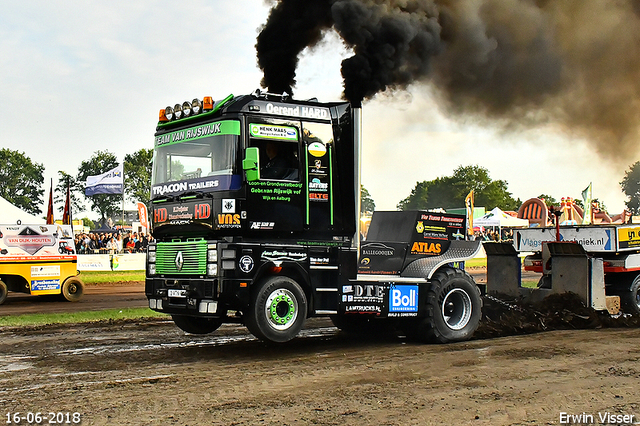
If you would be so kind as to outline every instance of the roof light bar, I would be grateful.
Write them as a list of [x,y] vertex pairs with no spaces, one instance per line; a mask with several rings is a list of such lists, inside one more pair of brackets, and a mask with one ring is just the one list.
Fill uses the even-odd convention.
[[207,112],[213,111],[215,105],[219,105],[214,109],[216,110],[233,97],[231,95],[222,101],[221,101],[216,104],[211,96],[205,96],[202,100],[195,98],[190,102],[186,101],[181,104],[175,104],[173,107],[169,106],[159,111],[159,122],[162,123],[179,120]]

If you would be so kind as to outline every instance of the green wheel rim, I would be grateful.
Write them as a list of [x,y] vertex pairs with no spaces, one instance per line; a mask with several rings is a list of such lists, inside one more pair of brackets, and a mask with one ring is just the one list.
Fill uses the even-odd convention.
[[291,327],[296,321],[298,314],[298,303],[297,299],[293,293],[286,289],[280,288],[272,292],[266,300],[265,309],[265,313],[270,325],[277,330],[285,330]]

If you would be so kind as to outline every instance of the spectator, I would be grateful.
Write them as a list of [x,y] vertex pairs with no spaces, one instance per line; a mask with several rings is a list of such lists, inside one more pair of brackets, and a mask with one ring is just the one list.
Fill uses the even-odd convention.
[[122,236],[121,234],[118,234],[116,238],[117,250],[118,253],[122,253],[124,248]]
[[123,247],[126,251],[128,244],[128,243],[130,239],[130,234],[128,231],[123,238]]
[[98,251],[99,249],[99,247],[96,236],[95,234],[90,234],[89,238],[88,249],[89,252],[93,252],[94,253]]
[[144,233],[141,232],[140,235],[140,251],[145,252],[148,245],[148,240]]
[[134,252],[137,252],[139,248],[139,243],[138,236],[137,232],[134,232],[132,237],[135,247]]
[[131,253],[133,253],[135,250],[135,243],[133,239],[131,238],[129,238],[126,244],[126,252]]
[[109,254],[114,254],[116,253],[118,249],[117,244],[113,237],[109,237],[109,238],[105,246],[105,248]]

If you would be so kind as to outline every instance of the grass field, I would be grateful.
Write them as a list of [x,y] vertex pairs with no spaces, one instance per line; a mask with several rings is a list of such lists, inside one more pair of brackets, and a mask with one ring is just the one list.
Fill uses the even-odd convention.
[[145,271],[81,271],[80,276],[81,280],[87,285],[104,283],[128,281],[145,281]]

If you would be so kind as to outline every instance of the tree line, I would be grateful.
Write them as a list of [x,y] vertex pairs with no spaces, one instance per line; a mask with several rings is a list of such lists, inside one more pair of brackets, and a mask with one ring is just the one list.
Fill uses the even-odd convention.
[[[0,152],[0,184],[0,196],[25,211],[34,215],[43,214],[42,207],[44,203],[45,188],[43,175],[44,166],[33,161],[23,153],[4,148]],[[69,186],[72,210],[76,212],[86,210],[85,203],[89,205],[91,210],[100,214],[102,221],[118,212],[122,198],[113,195],[101,194],[90,197],[84,196],[84,188],[87,177],[101,174],[115,167],[120,163],[115,154],[106,150],[95,152],[89,160],[82,161],[75,175],[62,171],[58,171],[58,181],[54,189],[54,203],[59,205],[58,210],[63,211],[68,186]],[[148,202],[150,197],[150,187],[153,149],[141,149],[131,154],[124,155],[124,187],[125,197],[132,202]]]
[[[517,210],[522,203],[520,199],[514,199],[509,191],[507,180],[492,180],[487,169],[477,165],[456,167],[451,176],[444,176],[428,181],[417,182],[409,195],[397,204],[397,210],[425,210],[437,208],[462,208],[466,197],[473,189],[475,205],[483,206],[489,210],[498,207],[504,210]],[[4,148],[0,150],[0,195],[11,203],[32,214],[38,215],[43,213],[41,208],[45,191],[43,174],[45,166],[34,162],[24,153]],[[120,163],[114,153],[105,150],[95,152],[88,160],[82,161],[75,175],[62,171],[58,171],[58,182],[54,189],[54,201],[62,212],[65,201],[67,186],[71,188],[71,207],[76,212],[85,210],[85,203],[89,204],[91,210],[100,214],[101,220],[117,214],[122,198],[113,195],[101,194],[90,197],[84,196],[84,188],[87,177],[101,174],[114,168]],[[130,201],[148,203],[150,196],[150,189],[153,149],[141,149],[131,154],[124,155],[124,185],[125,197]],[[625,204],[631,213],[635,215],[640,214],[640,160],[629,167],[620,183],[622,191],[628,199]],[[362,203],[361,212],[372,212],[375,208],[375,203],[364,186],[361,187]],[[549,206],[557,203],[552,197],[542,194]],[[580,197],[576,197],[576,202],[580,203]]]

